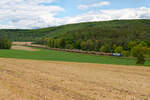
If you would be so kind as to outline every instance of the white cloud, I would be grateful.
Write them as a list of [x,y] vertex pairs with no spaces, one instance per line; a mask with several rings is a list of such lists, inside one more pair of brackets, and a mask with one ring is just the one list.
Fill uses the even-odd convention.
[[56,0],[12,0],[2,0],[0,3],[0,21],[5,21],[5,24],[0,24],[0,28],[5,28],[3,27],[10,28],[27,28],[42,27],[46,27],[50,24],[51,24],[54,19],[54,17],[59,11],[63,11],[64,9],[58,6],[51,6],[53,5],[46,6],[41,3],[50,3]]
[[39,5],[39,3],[43,3],[47,2],[50,3],[56,0],[14,0],[13,1],[12,3],[12,0],[2,0],[0,3],[0,29],[4,29],[13,28],[13,29],[17,28],[21,29],[22,28],[32,29],[33,28],[41,28],[45,27],[62,25],[67,24],[83,22],[98,21],[102,21],[120,19],[150,19],[150,8],[143,7],[139,8],[135,8],[117,9],[105,10],[101,10],[94,12],[91,11],[91,12],[86,13],[72,17],[68,17],[58,18],[55,17],[59,12],[64,10],[64,9],[58,6],[53,6],[51,5],[47,6],[43,5]]
[[116,10],[101,10],[97,12],[90,12],[80,15],[73,17],[67,17],[63,18],[55,19],[55,25],[60,25],[74,23],[84,22],[99,21],[115,20],[126,19],[150,19],[150,8],[140,7],[142,8],[131,8]]
[[79,4],[78,9],[82,10],[84,10],[94,7],[100,7],[108,5],[110,5],[110,2],[106,1],[102,1],[104,2],[100,2],[87,5],[80,5]]
[[4,25],[0,25],[0,29],[15,29],[15,27],[13,26]]

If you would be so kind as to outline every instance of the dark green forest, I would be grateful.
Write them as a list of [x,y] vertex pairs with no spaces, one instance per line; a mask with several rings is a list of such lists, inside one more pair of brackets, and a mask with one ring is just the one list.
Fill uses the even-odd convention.
[[[72,39],[75,35],[75,38],[78,38],[77,34],[78,35],[79,33],[80,38],[81,40],[81,38],[85,40],[92,39],[92,40],[96,38],[96,40],[103,40],[111,42],[112,41],[125,45],[124,42],[124,41],[128,40],[127,41],[138,39],[143,40],[149,43],[150,39],[150,20],[116,20],[112,21],[94,22],[81,23],[65,25],[61,26],[47,28],[39,29],[0,29],[0,37],[9,37],[7,38],[13,41],[34,41],[39,40],[42,38],[49,37],[53,38],[54,37],[56,38],[61,35],[62,37],[67,34],[67,37],[64,38],[68,38]],[[121,42],[116,42],[119,41]],[[117,37],[117,41],[116,39]],[[123,41],[120,41],[121,40]]]
[[[114,21],[94,22],[84,23],[68,25],[57,27],[58,29],[51,33],[49,37],[45,39],[46,43],[51,47],[60,48],[75,49],[79,49],[93,51],[98,51],[101,49],[102,51],[109,52],[113,52],[113,48],[115,48],[116,46],[120,46],[124,47],[122,48],[126,50],[130,49],[128,47],[129,42],[134,41],[137,43],[135,44],[140,44],[140,42],[144,42],[148,45],[146,46],[150,46],[150,20],[114,20]],[[43,41],[43,39],[41,39],[41,44]],[[60,31],[60,33],[57,32]]]

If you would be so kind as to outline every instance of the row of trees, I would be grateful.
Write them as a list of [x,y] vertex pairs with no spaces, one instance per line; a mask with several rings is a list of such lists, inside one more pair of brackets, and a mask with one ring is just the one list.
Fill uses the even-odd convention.
[[122,55],[128,57],[128,56],[132,56],[137,58],[137,62],[135,63],[140,64],[144,64],[145,63],[145,59],[146,57],[150,57],[150,47],[148,47],[147,43],[142,41],[141,42],[137,41],[130,41],[128,44],[128,50],[124,50],[123,47],[119,46],[120,47],[116,47],[115,52],[120,53],[124,54]]
[[110,53],[110,52],[113,53],[121,53],[123,56],[128,57],[130,56],[137,57],[137,64],[144,64],[145,60],[145,57],[149,57],[150,55],[150,49],[147,43],[143,41],[137,40],[133,41],[129,41],[126,45],[126,46],[119,45],[115,44],[111,44],[110,46],[110,44],[106,42],[105,44],[101,43],[101,41],[95,40],[89,40],[85,41],[79,40],[73,42],[70,38],[70,40],[67,39],[67,40],[60,38],[55,38],[57,39],[51,38],[46,38],[45,40],[45,44],[51,48],[57,48],[74,49],[79,49],[89,51],[94,51]]
[[11,47],[11,42],[12,41],[8,40],[8,38],[0,38],[0,49],[10,49]]

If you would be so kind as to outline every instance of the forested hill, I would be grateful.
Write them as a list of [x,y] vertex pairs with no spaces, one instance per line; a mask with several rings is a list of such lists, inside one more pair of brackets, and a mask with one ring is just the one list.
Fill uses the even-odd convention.
[[11,29],[0,29],[0,37],[7,37],[11,40],[20,41],[32,41],[45,37],[59,37],[74,40],[80,39],[87,40],[89,39],[94,40],[103,40],[112,42],[113,40],[117,41],[121,41],[122,42],[137,39],[143,40],[149,43],[150,41],[150,20],[116,20],[112,21],[94,22],[82,23],[66,25],[55,27],[46,28],[40,29],[27,30]]

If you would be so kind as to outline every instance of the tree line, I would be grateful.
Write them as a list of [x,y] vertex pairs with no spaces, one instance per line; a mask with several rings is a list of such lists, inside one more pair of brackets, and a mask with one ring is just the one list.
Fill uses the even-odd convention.
[[147,42],[139,40],[127,41],[123,44],[127,44],[125,45],[123,45],[113,44],[107,41],[102,44],[101,42],[103,41],[99,40],[91,40],[89,39],[85,41],[81,40],[77,40],[73,42],[70,37],[70,39],[55,38],[57,39],[53,38],[45,38],[43,42],[46,45],[51,48],[55,48],[70,49],[76,49],[88,51],[93,51],[109,53],[119,53],[123,55],[125,57],[129,57],[129,56],[131,57],[132,56],[137,58],[137,64],[143,64],[145,63],[145,59],[146,57],[150,57],[150,48]]
[[0,38],[0,49],[10,49],[11,47],[11,42],[12,41],[8,40],[8,38]]

